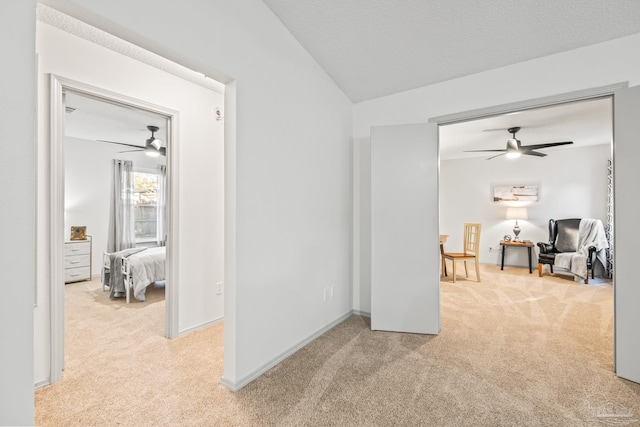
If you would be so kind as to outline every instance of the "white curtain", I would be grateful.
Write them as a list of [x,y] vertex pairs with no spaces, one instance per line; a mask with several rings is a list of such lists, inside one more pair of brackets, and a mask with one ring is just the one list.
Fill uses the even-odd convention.
[[107,252],[111,253],[135,247],[134,202],[133,171],[133,165],[132,161],[114,159],[112,170],[112,185],[110,201],[110,213],[109,232],[107,242]]
[[157,246],[166,246],[166,196],[167,182],[166,165],[158,165],[157,192],[156,198],[157,206],[157,223]]

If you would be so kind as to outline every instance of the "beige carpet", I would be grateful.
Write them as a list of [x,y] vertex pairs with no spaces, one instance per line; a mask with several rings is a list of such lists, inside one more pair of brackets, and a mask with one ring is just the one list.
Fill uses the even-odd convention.
[[233,393],[218,385],[222,372],[222,323],[172,341],[163,339],[164,309],[162,289],[151,290],[147,302],[127,305],[122,301],[110,301],[97,282],[83,282],[67,286],[66,333],[66,366],[62,382],[36,391],[36,423],[43,426],[94,426],[109,425],[136,426],[334,426],[565,426],[640,425],[640,385],[617,378],[612,371],[612,285],[601,280],[587,286],[573,282],[571,276],[529,275],[527,269],[481,266],[482,283],[462,279],[442,282],[442,332],[438,337],[370,331],[368,319],[354,315],[237,393]]

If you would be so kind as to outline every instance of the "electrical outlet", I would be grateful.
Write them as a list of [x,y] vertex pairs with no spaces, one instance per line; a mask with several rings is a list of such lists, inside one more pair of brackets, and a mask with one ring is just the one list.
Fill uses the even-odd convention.
[[333,298],[335,293],[335,285],[331,285],[329,289],[330,289],[330,298]]
[[221,282],[217,282],[216,285],[216,294],[222,294],[223,290],[223,283]]

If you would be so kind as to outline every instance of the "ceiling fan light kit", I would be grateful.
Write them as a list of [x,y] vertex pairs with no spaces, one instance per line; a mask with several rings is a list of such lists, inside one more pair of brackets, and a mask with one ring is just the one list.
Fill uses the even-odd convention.
[[146,140],[145,154],[150,157],[158,157],[161,153],[160,149],[161,147],[162,141],[154,137],[154,133],[160,129],[156,126],[149,125],[147,128],[151,133],[151,137]]
[[160,156],[160,152],[152,145],[150,145],[145,148],[145,154],[149,157],[156,157]]
[[519,150],[520,142],[519,140],[515,139],[510,139],[507,141],[506,156],[508,158],[516,158],[520,157],[521,154]]
[[516,138],[516,134],[522,127],[511,127],[506,130],[513,136],[507,142],[506,149],[468,150],[464,152],[496,152],[500,153],[486,159],[489,160],[498,157],[504,154],[508,158],[512,159],[520,157],[522,155],[526,155],[540,157],[544,157],[548,155],[537,150],[556,146],[573,144],[572,141],[548,143],[544,144],[538,144],[522,146],[521,141]]

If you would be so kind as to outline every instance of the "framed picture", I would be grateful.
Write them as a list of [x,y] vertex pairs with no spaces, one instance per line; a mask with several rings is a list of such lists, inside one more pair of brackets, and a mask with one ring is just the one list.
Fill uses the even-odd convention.
[[71,229],[71,233],[70,240],[86,240],[86,226],[72,226]]
[[507,186],[495,186],[493,190],[493,202],[500,202],[515,201],[522,202],[538,202],[538,185],[509,185]]

